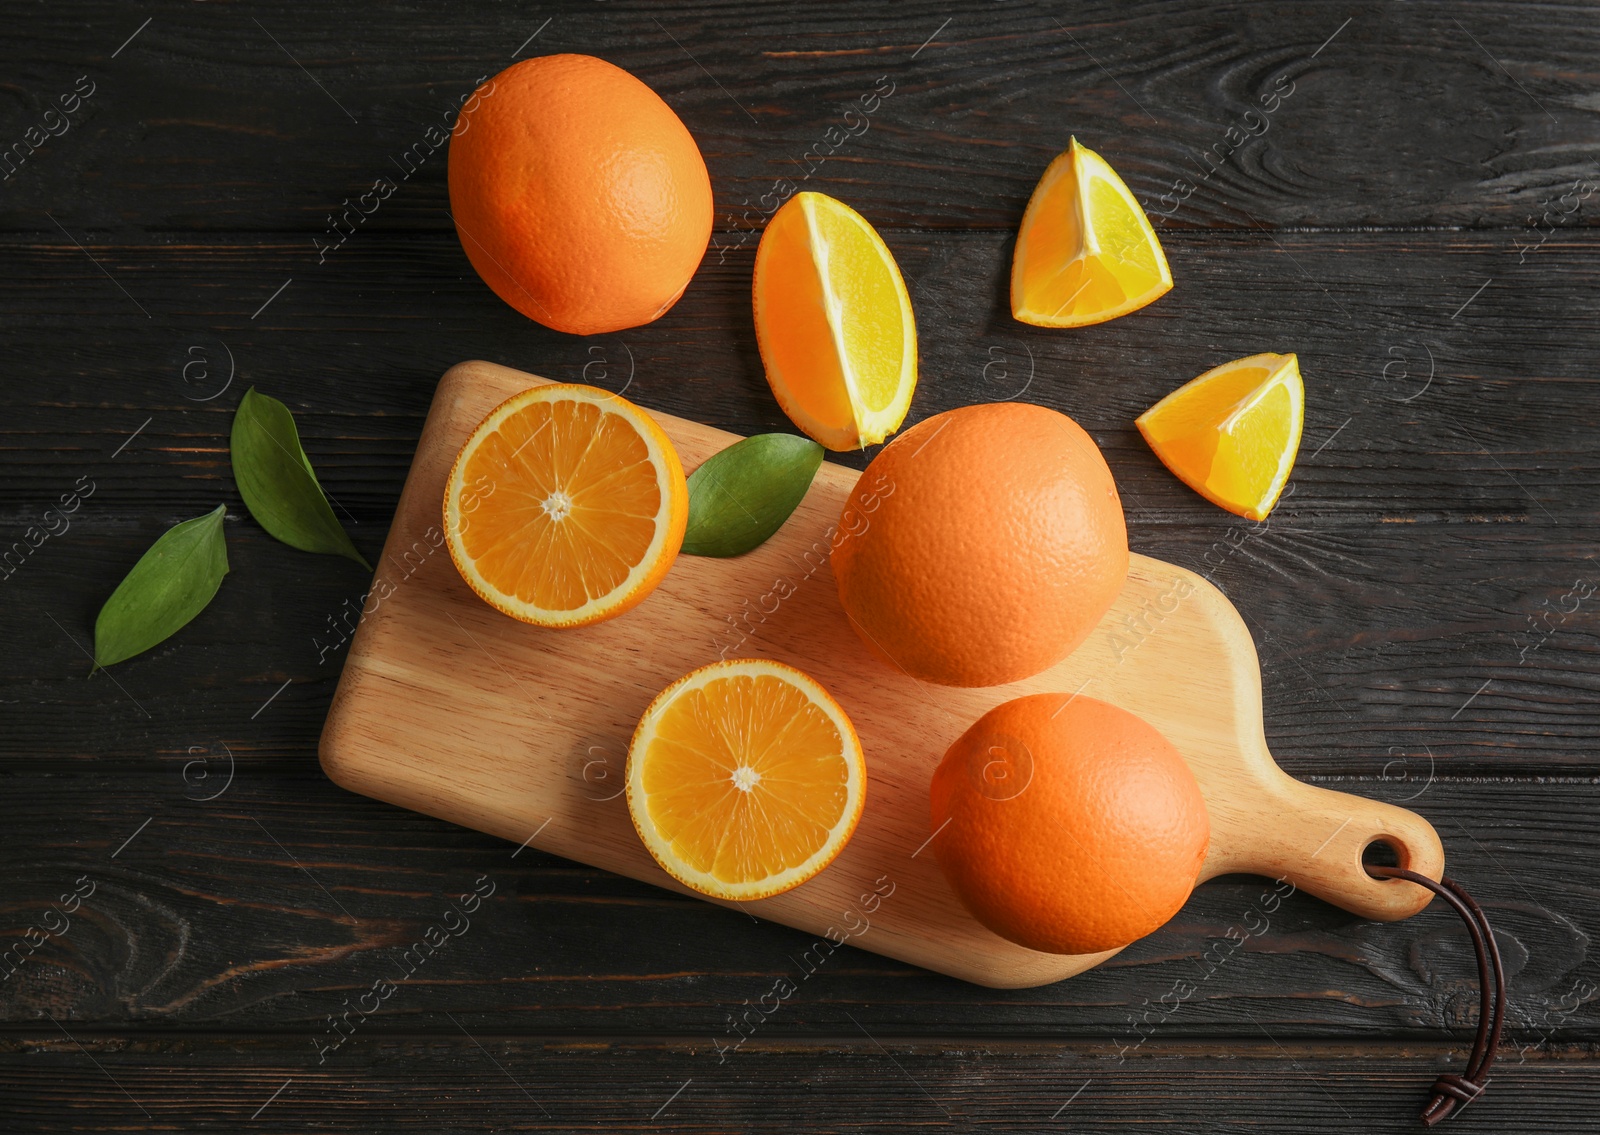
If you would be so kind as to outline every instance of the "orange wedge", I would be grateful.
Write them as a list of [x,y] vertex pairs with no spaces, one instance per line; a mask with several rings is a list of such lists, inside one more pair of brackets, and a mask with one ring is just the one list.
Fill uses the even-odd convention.
[[846,204],[823,194],[808,191],[795,194],[768,222],[757,251],[753,280],[753,307],[758,344],[768,381],[781,407],[801,430],[829,449],[841,451],[878,443],[899,428],[909,408],[917,377],[916,331],[909,295],[892,254],[872,226]]
[[632,739],[627,766],[627,800],[634,823],[649,852],[670,875],[694,890],[718,898],[740,900],[766,898],[797,886],[827,867],[849,840],[863,808],[866,777],[862,748],[847,715],[819,683],[797,670],[773,661],[744,659],[717,662],[688,673],[657,696],[644,714]]
[[1103,322],[1139,309],[1169,291],[1173,282],[1164,253],[1146,214],[1120,177],[1099,155],[1071,139],[1069,148],[1052,161],[1034,190],[1021,223],[1014,252],[1011,283],[1012,310],[1016,320],[1046,327],[1077,327]]
[[680,548],[688,512],[687,486],[678,456],[664,432],[644,410],[604,390],[578,384],[549,384],[520,392],[489,413],[462,448],[451,471],[444,500],[444,528],[451,555],[464,580],[487,602],[512,617],[541,626],[568,627],[590,624],[619,615],[642,601],[666,575]]
[[1204,373],[1158,402],[1135,421],[1154,452],[1175,475],[1215,504],[1246,518],[1261,521],[1272,511],[1290,476],[1301,438],[1304,408],[1304,389],[1295,354],[1264,353],[1232,361]]

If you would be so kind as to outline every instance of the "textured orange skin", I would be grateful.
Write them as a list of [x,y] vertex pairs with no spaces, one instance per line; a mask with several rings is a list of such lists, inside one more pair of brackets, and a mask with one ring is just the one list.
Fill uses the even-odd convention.
[[612,64],[587,55],[561,54],[520,61],[481,86],[466,106],[452,134],[447,168],[451,209],[463,247],[478,274],[504,300],[526,316],[554,329],[575,334],[605,333],[652,322],[680,297],[705,253],[712,225],[713,205],[708,173],[696,143],[674,111],[642,81]]
[[842,605],[869,649],[916,678],[952,686],[991,686],[1021,680],[1058,663],[1086,638],[1124,586],[1129,560],[1124,516],[1113,477],[1093,439],[1065,414],[1031,404],[1004,403],[962,407],[927,419],[896,437],[868,466],[841,515],[832,561]]
[[1200,787],[1181,755],[1158,731],[1135,715],[1093,698],[1041,693],[1004,703],[982,717],[951,747],[934,774],[931,791],[933,843],[941,868],[964,904],[989,930],[1029,948],[1051,953],[1086,954],[1120,948],[1156,930],[1183,906],[1196,882],[1209,845],[1209,821]]

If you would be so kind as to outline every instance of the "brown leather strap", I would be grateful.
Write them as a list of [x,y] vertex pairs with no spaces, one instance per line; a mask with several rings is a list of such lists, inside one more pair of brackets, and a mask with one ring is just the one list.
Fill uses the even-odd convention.
[[1489,1082],[1488,1073],[1494,1061],[1502,1029],[1507,992],[1502,961],[1491,927],[1483,910],[1460,885],[1446,876],[1439,881],[1400,867],[1368,866],[1366,871],[1377,877],[1402,879],[1424,887],[1446,901],[1463,920],[1473,941],[1479,977],[1480,1007],[1476,1036],[1465,1074],[1442,1073],[1434,1083],[1430,1100],[1420,1116],[1426,1126],[1434,1126],[1481,1094]]

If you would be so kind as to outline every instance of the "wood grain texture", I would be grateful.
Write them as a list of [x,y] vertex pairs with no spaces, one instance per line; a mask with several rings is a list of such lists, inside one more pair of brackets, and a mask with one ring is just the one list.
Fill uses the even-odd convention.
[[[1222,1050],[1181,1044],[1118,1061],[1118,1053],[1070,1045],[966,1043],[895,1036],[866,1016],[846,1035],[807,1045],[750,1043],[721,1062],[712,1047],[684,1038],[570,1040],[491,1033],[468,1017],[438,1035],[357,1042],[323,1064],[282,1037],[95,1035],[63,1022],[82,1049],[46,1023],[0,1042],[0,1095],[17,1130],[99,1134],[139,1129],[206,1130],[240,1126],[271,1133],[321,1129],[452,1135],[483,1132],[489,1115],[496,1131],[771,1131],[789,1123],[808,1132],[919,1131],[962,1124],[1019,1130],[1119,1131],[1142,1135],[1243,1135],[1264,1130],[1410,1135],[1430,1077],[1463,1061],[1465,1051],[1437,1046],[1275,1044],[1259,1036]],[[1473,1104],[1475,1130],[1578,1130],[1568,1122],[1600,1093],[1600,1069],[1579,1050],[1511,1055],[1496,1071],[1495,1088]]]
[[[1596,26],[1588,4],[1070,4],[967,0],[948,6],[581,3],[352,6],[90,3],[8,9],[0,145],[9,149],[81,75],[97,87],[70,127],[0,185],[0,551],[85,474],[97,493],[0,585],[0,909],[8,932],[31,926],[80,873],[102,881],[105,902],[0,985],[0,1125],[15,1132],[165,1128],[852,1130],[951,1125],[917,1085],[966,1123],[1002,1130],[1408,1131],[1430,1077],[1459,1063],[1473,1011],[1465,939],[1442,911],[1375,925],[1297,893],[1220,968],[1219,945],[1261,901],[1260,881],[1228,876],[1200,887],[1177,920],[1104,966],[1039,990],[983,990],[847,947],[722,1067],[712,1045],[815,938],[529,849],[339,791],[316,768],[314,747],[346,651],[336,626],[368,586],[356,567],[278,546],[237,505],[224,454],[230,411],[248,383],[289,402],[320,475],[365,553],[381,549],[439,372],[472,356],[619,389],[648,407],[743,434],[790,427],[765,391],[748,319],[749,252],[780,177],[845,198],[882,228],[911,285],[926,366],[913,419],[967,402],[1017,396],[1074,414],[1105,448],[1127,504],[1134,550],[1201,572],[1230,596],[1259,644],[1268,742],[1294,776],[1415,809],[1439,827],[1453,871],[1487,901],[1513,964],[1513,1042],[1493,1088],[1456,1123],[1515,1133],[1587,1129],[1596,1098],[1595,830],[1600,678],[1592,596],[1600,475],[1595,195],[1564,211],[1596,172]],[[449,228],[442,162],[426,161],[322,264],[328,214],[371,185],[478,76],[538,50],[592,51],[639,72],[679,111],[701,142],[714,178],[718,240],[682,302],[659,323],[595,342],[556,336],[516,316],[474,279]],[[1159,227],[1178,281],[1174,293],[1134,317],[1065,337],[1014,324],[1002,304],[1010,235],[1038,172],[1071,133],[1105,153],[1153,209],[1185,178],[1197,187]],[[1169,478],[1131,429],[1132,417],[1187,377],[1238,354],[1285,347],[1300,352],[1311,398],[1294,493],[1261,528],[1222,515]],[[232,573],[208,612],[159,649],[90,680],[82,651],[101,600],[157,533],[226,499]],[[471,933],[408,982],[322,1070],[314,1062],[328,1023],[483,873],[502,885]],[[1203,155],[1284,79],[1296,85],[1265,131],[1212,165]],[[805,158],[884,75],[895,93],[823,163]],[[451,1020],[559,1098],[548,1120]],[[57,1018],[160,1119],[148,1120],[45,1016]],[[1168,1017],[1159,998],[1211,965],[1203,990]],[[223,768],[223,743],[238,759],[229,790],[204,804]],[[235,384],[214,394],[229,351]]]
[[[966,403],[1021,397],[1074,415],[1105,449],[1136,531],[1224,524],[1229,520],[1174,480],[1146,448],[1131,422],[1150,404],[1209,367],[1262,348],[1294,349],[1300,357],[1308,395],[1305,444],[1282,515],[1349,532],[1387,525],[1527,525],[1551,540],[1595,521],[1600,464],[1580,412],[1593,387],[1591,356],[1600,345],[1600,233],[1559,234],[1526,258],[1517,233],[1183,233],[1163,242],[1177,282],[1171,293],[1136,314],[1069,334],[1016,323],[1006,302],[1009,234],[887,232],[918,316],[922,374],[910,421]],[[231,409],[247,384],[290,399],[331,492],[361,522],[385,523],[392,511],[439,373],[464,358],[479,357],[549,376],[621,389],[644,406],[744,434],[790,428],[765,383],[749,314],[753,247],[719,264],[711,254],[677,305],[656,323],[594,340],[558,335],[518,315],[476,279],[454,236],[371,233],[320,268],[298,243],[283,237],[85,243],[113,281],[62,234],[0,243],[11,270],[0,282],[0,348],[29,367],[7,425],[29,458],[0,489],[0,507],[18,510],[50,499],[111,454],[148,417],[148,436],[127,451],[142,472],[119,474],[106,499],[128,507],[175,504],[219,482]],[[231,354],[233,385],[210,402],[189,401],[220,390]],[[76,334],[85,319],[97,322],[96,336]]]
[[427,130],[479,80],[526,56],[567,50],[600,55],[640,75],[684,118],[705,154],[713,180],[720,249],[753,242],[778,195],[799,184],[843,197],[877,225],[1012,230],[1043,167],[1075,136],[1105,155],[1166,228],[1410,225],[1533,226],[1578,179],[1600,177],[1600,150],[1593,127],[1600,35],[1585,4],[1545,4],[1529,19],[1507,6],[1289,4],[1237,7],[1102,2],[1053,7],[1026,0],[862,8],[841,0],[765,9],[719,0],[678,4],[562,2],[529,9],[480,3],[441,10],[410,0],[375,22],[358,8],[328,7],[313,21],[283,2],[242,9],[151,4],[152,24],[114,60],[110,53],[143,19],[104,0],[63,10],[41,5],[18,13],[7,61],[13,138],[84,75],[99,85],[71,128],[18,170],[0,206],[0,227],[56,234],[45,210],[75,229],[291,231],[324,237],[334,215],[385,176],[398,186],[361,228],[449,231],[442,151],[428,158]]
[[[445,1013],[470,1013],[493,1030],[595,1036],[686,1034],[730,1040],[728,1020],[784,979],[802,988],[760,1034],[796,1038],[842,1034],[868,1008],[899,1035],[1064,1038],[1095,1044],[1136,1044],[1140,1027],[1155,1034],[1141,1052],[1175,1038],[1258,1040],[1262,1027],[1279,1036],[1427,1040],[1470,1026],[1475,1004],[1470,947],[1453,916],[1436,905],[1405,923],[1369,923],[1299,892],[1274,903],[1269,881],[1232,875],[1200,886],[1176,918],[1103,965],[1055,986],[999,991],[958,982],[847,945],[809,974],[818,937],[424,816],[344,792],[326,780],[306,749],[299,770],[244,760],[230,783],[220,751],[203,779],[191,753],[172,752],[161,774],[128,773],[109,760],[97,771],[16,774],[5,779],[9,829],[0,863],[8,882],[0,912],[0,948],[11,950],[81,874],[99,885],[82,915],[0,981],[0,1027],[28,1026],[50,1011],[94,1027],[267,1030],[309,1040],[376,978],[406,975],[403,957],[481,875],[497,886],[464,933],[415,971],[360,1029],[364,1034],[451,1027]],[[1489,909],[1505,954],[1513,992],[1509,1024],[1515,1043],[1580,1042],[1600,1032],[1600,961],[1589,950],[1600,885],[1586,824],[1600,805],[1600,789],[1589,780],[1404,780],[1325,780],[1327,786],[1416,809],[1439,826],[1453,871]],[[1518,864],[1563,864],[1561,871],[1518,871]],[[1172,1008],[1181,982],[1200,990]],[[596,777],[596,798],[613,791]]]

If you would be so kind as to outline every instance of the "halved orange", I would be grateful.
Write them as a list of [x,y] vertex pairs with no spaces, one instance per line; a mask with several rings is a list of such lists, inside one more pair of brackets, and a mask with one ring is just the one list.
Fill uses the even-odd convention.
[[486,601],[508,615],[543,627],[585,626],[620,614],[641,602],[663,578],[679,552],[688,514],[687,486],[679,459],[668,437],[644,410],[605,390],[578,384],[548,384],[517,393],[486,416],[460,451],[448,479],[444,503],[444,529],[451,555],[464,580]]
[[629,750],[626,794],[632,819],[648,851],[669,874],[692,889],[714,897],[741,900],[765,898],[796,887],[819,872],[839,854],[855,828],[864,804],[866,773],[861,745],[845,712],[818,682],[792,667],[768,660],[742,659],[716,662],[688,673],[658,695],[640,720]]
[[909,295],[893,255],[873,227],[849,206],[824,194],[809,191],[796,194],[768,222],[757,251],[752,282],[755,329],[767,379],[781,407],[798,427],[822,445],[837,452],[879,443],[900,426],[909,408],[917,378],[916,330]]
[[1259,522],[1269,515],[1286,485],[1298,451],[1303,425],[1304,389],[1295,354],[1264,353],[1235,360],[1208,371],[1162,399],[1136,420],[1137,426],[1158,457],[1179,478],[1209,500],[1234,513]]
[[1032,194],[1020,226],[1013,258],[1010,298],[1015,319],[1047,327],[1077,327],[1103,322],[1144,307],[1172,288],[1172,278],[1164,253],[1146,214],[1123,181],[1099,155],[1072,139],[1068,149],[1050,163]]

